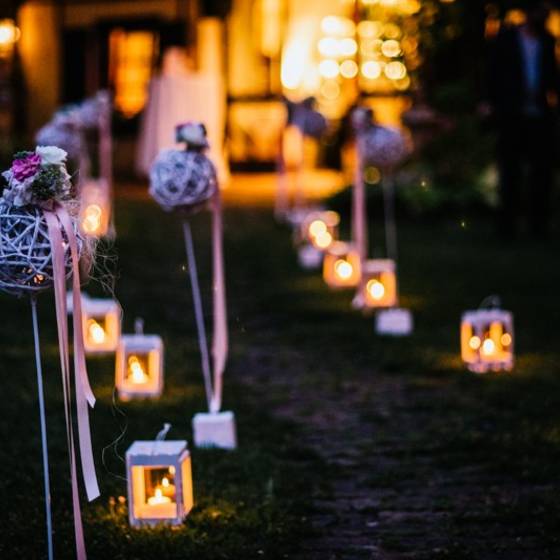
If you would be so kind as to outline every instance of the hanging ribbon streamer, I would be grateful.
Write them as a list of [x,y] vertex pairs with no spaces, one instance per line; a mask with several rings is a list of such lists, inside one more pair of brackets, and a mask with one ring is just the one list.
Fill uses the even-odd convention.
[[43,211],[47,223],[52,250],[54,285],[58,335],[62,376],[66,426],[69,455],[77,560],[87,560],[79,496],[74,432],[72,422],[71,385],[66,295],[65,243],[63,236],[64,230],[70,250],[73,276],[73,288],[74,366],[78,433],[82,470],[87,496],[90,501],[99,496],[99,490],[94,465],[89,424],[88,405],[93,407],[96,402],[90,387],[85,364],[85,354],[83,346],[82,318],[78,251],[77,242],[71,220],[66,210],[57,204],[53,211]]
[[213,257],[213,311],[214,315],[213,330],[213,346],[212,350],[214,362],[214,396],[210,412],[219,412],[222,404],[223,384],[223,377],[228,355],[228,336],[225,279],[223,248],[223,229],[221,199],[219,189],[213,199],[212,235]]
[[32,319],[34,338],[34,343],[38,389],[38,394],[40,417],[42,452],[44,483],[45,507],[47,534],[47,540],[48,560],[54,560],[52,520],[49,467],[48,452],[46,417],[44,399],[43,378],[40,347],[40,342],[37,312],[37,303],[36,296],[31,296]]
[[220,193],[217,191],[212,200],[212,241],[213,263],[213,341],[212,348],[213,368],[211,368],[208,347],[202,300],[198,278],[198,274],[192,234],[189,222],[185,220],[183,224],[185,241],[194,305],[203,374],[208,407],[210,412],[217,413],[221,409],[223,389],[223,377],[228,355],[228,339],[224,265],[223,252],[223,229]]
[[112,149],[111,116],[111,108],[110,101],[107,99],[107,106],[103,105],[103,110],[100,112],[98,125],[99,141],[99,176],[106,181],[108,192],[107,194],[110,202],[109,233],[109,237],[115,237],[115,230],[113,205],[113,182]]

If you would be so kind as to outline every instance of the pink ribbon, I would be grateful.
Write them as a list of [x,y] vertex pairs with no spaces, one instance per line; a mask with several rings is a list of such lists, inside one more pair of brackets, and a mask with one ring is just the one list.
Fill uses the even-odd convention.
[[362,143],[359,136],[356,139],[356,160],[352,210],[352,226],[353,240],[362,262],[367,258],[368,245],[367,236],[367,224],[366,207],[365,188],[362,149]]
[[52,251],[54,285],[58,335],[63,386],[66,426],[69,455],[77,560],[87,560],[80,507],[74,436],[72,424],[71,383],[66,296],[65,242],[62,235],[64,230],[70,248],[73,276],[73,298],[74,310],[73,315],[74,337],[74,377],[76,389],[76,406],[79,442],[82,470],[87,496],[90,501],[99,496],[99,490],[94,465],[88,411],[88,404],[93,407],[95,400],[88,380],[83,342],[80,280],[78,267],[79,260],[77,242],[71,220],[67,212],[63,207],[56,205],[53,211],[45,210],[44,214],[48,228]]
[[221,199],[219,189],[212,200],[212,236],[213,258],[213,338],[212,350],[214,375],[214,382],[213,395],[211,403],[211,412],[219,412],[222,404],[223,384],[223,374],[225,369],[228,353],[228,339],[227,318],[223,245],[223,229]]

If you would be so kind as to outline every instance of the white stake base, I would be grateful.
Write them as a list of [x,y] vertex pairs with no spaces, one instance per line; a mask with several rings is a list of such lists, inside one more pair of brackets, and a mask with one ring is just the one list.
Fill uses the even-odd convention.
[[298,253],[298,260],[301,267],[306,270],[316,270],[320,268],[322,264],[323,258],[323,253],[311,245],[307,244],[299,248]]
[[218,413],[197,413],[193,418],[194,443],[196,447],[209,448],[216,448],[232,450],[237,448],[237,444],[235,418],[234,413],[230,411],[225,411]]
[[391,336],[407,336],[412,334],[413,330],[413,317],[410,310],[401,308],[393,308],[378,312],[375,317],[375,330],[377,334]]

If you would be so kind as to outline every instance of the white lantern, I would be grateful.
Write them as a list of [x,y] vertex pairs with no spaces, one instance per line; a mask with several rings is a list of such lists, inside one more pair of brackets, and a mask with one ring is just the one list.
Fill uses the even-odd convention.
[[511,371],[514,364],[514,340],[513,317],[511,312],[495,308],[483,309],[468,311],[463,314],[461,324],[461,352],[463,360],[469,370],[478,373],[485,373],[489,371]]
[[323,260],[323,252],[315,247],[311,244],[308,243],[303,245],[298,248],[298,260],[301,267],[306,270],[315,270],[320,268],[322,264]]
[[361,264],[360,255],[353,245],[345,242],[338,241],[333,243],[325,253],[323,261],[323,277],[328,286],[332,288],[351,288],[355,287],[359,284],[361,276]]
[[102,354],[115,352],[121,335],[121,321],[122,313],[120,305],[115,300],[109,299],[99,299],[86,297],[83,301],[83,319],[84,347],[87,354]]
[[375,320],[375,330],[378,335],[393,336],[393,337],[406,336],[410,335],[413,331],[414,325],[412,313],[408,309],[398,308],[391,308],[389,309],[383,309],[376,313]]
[[143,334],[140,321],[137,321],[136,334],[121,336],[118,346],[116,356],[115,383],[120,399],[125,401],[135,398],[159,397],[163,390],[164,368],[164,345],[160,336]]
[[196,447],[211,447],[230,450],[237,448],[237,443],[234,412],[229,411],[213,413],[198,413],[193,418],[193,422],[194,442]]
[[111,199],[109,186],[106,180],[102,179],[94,180],[90,179],[83,184],[80,189],[80,213],[79,218],[80,230],[84,235],[97,238],[106,236],[109,232],[111,212]]
[[161,524],[180,525],[193,506],[193,492],[191,460],[186,441],[175,441],[156,440],[152,441],[135,441],[126,452],[126,462],[128,485],[129,522],[132,527]]
[[390,308],[396,306],[398,302],[396,272],[395,262],[390,259],[374,259],[365,261],[362,265],[362,273],[357,295],[354,302],[356,307],[369,309]]

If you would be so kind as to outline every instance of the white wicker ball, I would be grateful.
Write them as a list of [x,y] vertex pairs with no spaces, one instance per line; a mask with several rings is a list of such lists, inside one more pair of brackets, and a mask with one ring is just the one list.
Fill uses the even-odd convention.
[[216,192],[218,188],[215,169],[210,159],[200,152],[196,151],[162,150],[152,165],[150,173],[150,194],[164,210],[183,209],[193,209],[207,202]]
[[[0,200],[0,291],[18,296],[29,295],[51,288],[53,284],[53,270],[52,253],[47,224],[42,209],[36,206],[15,207]],[[72,270],[70,249],[65,242],[65,267],[66,277],[71,276]],[[78,244],[80,254],[83,245],[79,237]]]
[[397,128],[378,126],[372,126],[359,134],[358,139],[364,160],[364,164],[369,165],[373,165],[380,168],[394,167],[403,161],[410,154],[410,148],[404,135]]

